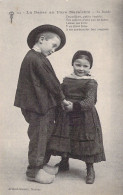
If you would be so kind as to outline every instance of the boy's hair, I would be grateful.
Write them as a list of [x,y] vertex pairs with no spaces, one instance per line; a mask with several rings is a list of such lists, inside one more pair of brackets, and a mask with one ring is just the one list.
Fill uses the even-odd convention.
[[37,43],[40,37],[43,36],[44,36],[46,40],[48,40],[54,38],[55,36],[59,39],[61,40],[61,38],[55,33],[47,31],[40,33],[36,36],[35,43]]

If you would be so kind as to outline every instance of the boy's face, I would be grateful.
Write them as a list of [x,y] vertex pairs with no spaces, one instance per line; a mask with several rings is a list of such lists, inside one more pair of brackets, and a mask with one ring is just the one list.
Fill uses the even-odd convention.
[[90,64],[88,60],[86,59],[76,59],[73,64],[74,73],[78,76],[80,77],[85,76],[89,73],[90,69]]
[[41,52],[46,56],[48,56],[55,52],[55,51],[60,45],[61,41],[60,36],[58,39],[58,36],[55,36],[49,39],[45,39],[45,37],[43,37],[41,44]]

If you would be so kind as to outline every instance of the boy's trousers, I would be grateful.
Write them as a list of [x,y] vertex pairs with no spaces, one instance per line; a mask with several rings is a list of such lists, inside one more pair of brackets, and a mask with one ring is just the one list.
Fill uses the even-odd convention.
[[21,108],[22,113],[24,116],[25,120],[29,123],[28,134],[30,140],[29,145],[28,157],[29,165],[26,172],[27,176],[34,177],[35,177],[35,171],[38,169],[43,168],[44,164],[46,164],[49,159],[46,159],[50,157],[50,155],[47,151],[48,145],[49,142],[54,128],[55,114],[55,108],[51,108],[46,115],[41,115],[37,113],[32,112],[22,109]]

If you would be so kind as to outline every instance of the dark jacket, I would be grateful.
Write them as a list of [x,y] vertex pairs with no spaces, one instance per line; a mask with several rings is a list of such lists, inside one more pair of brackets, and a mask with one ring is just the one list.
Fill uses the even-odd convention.
[[64,98],[64,96],[61,89],[59,80],[58,80],[52,67],[52,66],[49,61],[44,55],[40,53],[35,51],[32,48],[26,55],[23,61],[21,66],[19,78],[16,93],[14,105],[21,108],[34,112],[36,112],[42,114],[46,114],[49,109],[56,106],[58,102],[62,101]]

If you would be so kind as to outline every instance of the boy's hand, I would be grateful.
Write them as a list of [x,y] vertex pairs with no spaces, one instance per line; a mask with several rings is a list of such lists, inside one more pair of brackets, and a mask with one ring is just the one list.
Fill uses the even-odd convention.
[[71,103],[71,102],[64,99],[61,104],[63,110],[65,110],[65,107],[70,105]]
[[68,106],[71,102],[64,99],[62,102],[63,106]]
[[68,112],[73,111],[73,103],[71,102],[70,101],[68,106],[65,106],[65,111]]

